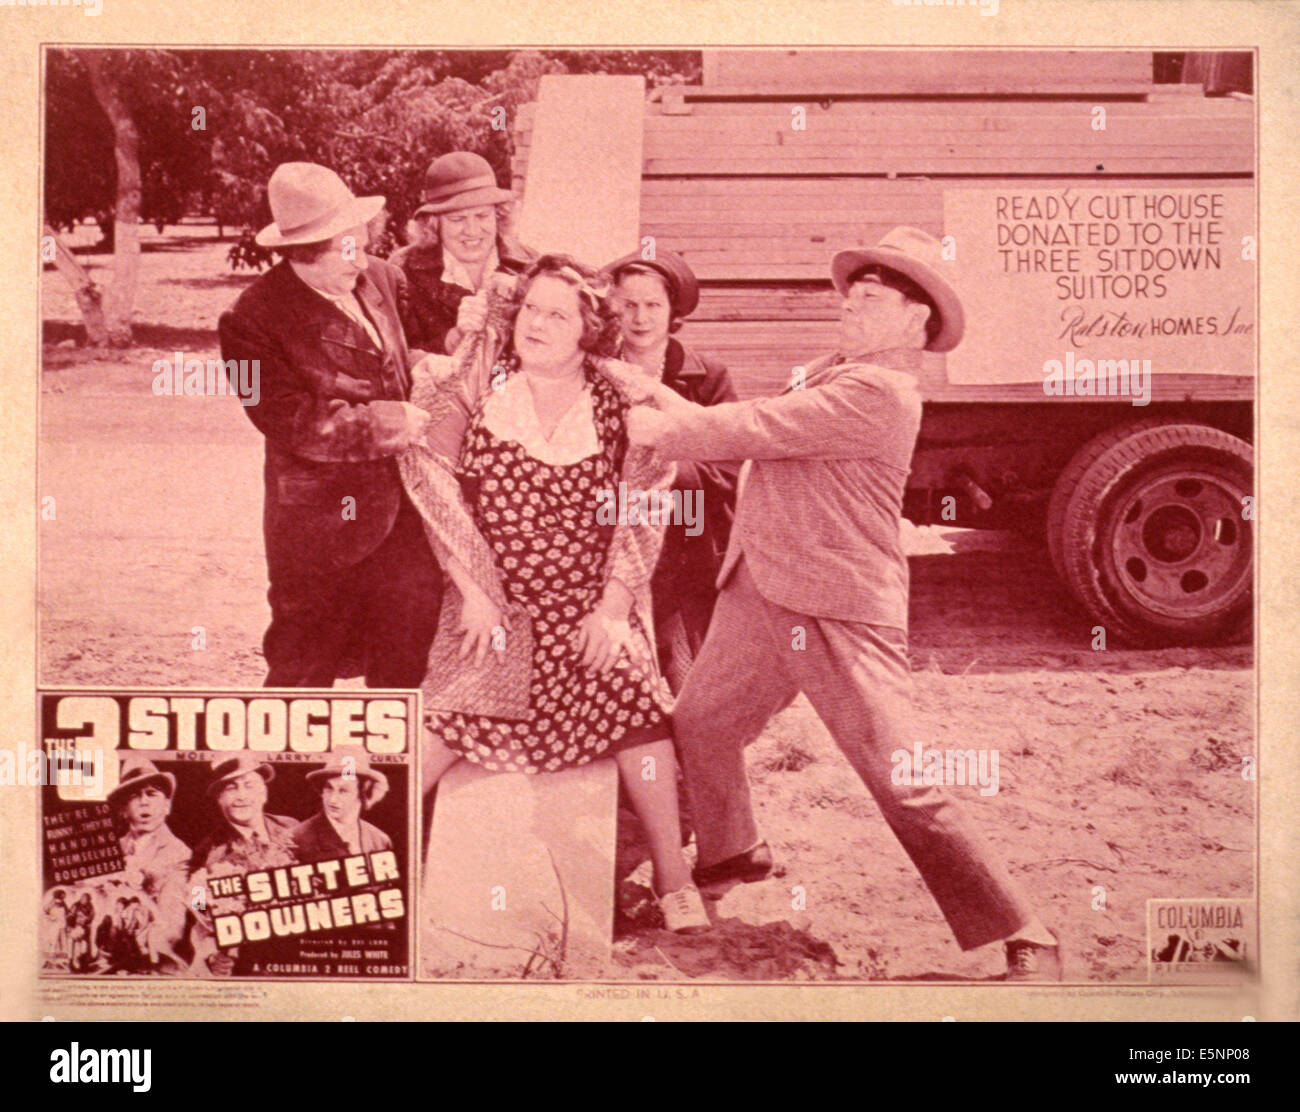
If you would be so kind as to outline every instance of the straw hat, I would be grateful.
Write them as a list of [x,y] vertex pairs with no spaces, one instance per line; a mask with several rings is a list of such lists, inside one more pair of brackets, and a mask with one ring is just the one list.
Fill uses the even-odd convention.
[[942,244],[934,236],[914,227],[900,226],[889,232],[873,248],[841,250],[831,260],[831,277],[837,291],[844,297],[848,291],[850,278],[865,266],[877,265],[904,275],[922,288],[933,301],[940,319],[940,326],[935,336],[926,345],[926,350],[945,353],[958,345],[964,331],[964,313],[959,297],[950,281],[951,264],[942,258]]

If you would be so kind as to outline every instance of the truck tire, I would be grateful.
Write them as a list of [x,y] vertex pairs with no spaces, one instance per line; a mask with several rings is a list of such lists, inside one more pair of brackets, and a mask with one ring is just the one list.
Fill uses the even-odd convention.
[[1122,440],[1139,431],[1169,424],[1166,420],[1149,418],[1105,430],[1083,445],[1069,461],[1056,480],[1048,504],[1045,527],[1048,550],[1053,569],[1062,582],[1066,582],[1066,574],[1061,552],[1062,539],[1065,527],[1065,515],[1071,497],[1077,489],[1084,475],[1100,457]]
[[1053,562],[1071,593],[1107,633],[1125,642],[1151,646],[1222,641],[1239,636],[1248,626],[1252,603],[1253,521],[1242,512],[1253,489],[1253,450],[1247,442],[1211,426],[1156,418],[1109,430],[1082,448],[1058,479],[1049,514],[1049,535]]

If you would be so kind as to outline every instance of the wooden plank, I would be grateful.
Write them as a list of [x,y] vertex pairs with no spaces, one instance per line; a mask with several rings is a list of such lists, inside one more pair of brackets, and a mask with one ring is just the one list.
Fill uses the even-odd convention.
[[[798,202],[783,202],[756,199],[747,214],[767,228],[777,229],[782,225],[793,222],[810,224],[814,229],[847,225],[856,226],[867,223],[899,222],[900,214],[913,223],[936,222],[942,215],[941,205],[929,199],[911,205],[901,202],[853,208],[849,199],[840,202],[844,207],[826,208],[820,206],[836,203],[825,196]],[[723,224],[736,216],[737,209],[716,204],[687,208],[679,202],[663,203],[647,200],[643,212],[643,228],[652,223],[663,224],[687,223],[698,229]]]
[[[1094,101],[1080,101],[1052,112],[912,112],[910,103],[896,104],[890,113],[838,113],[825,111],[817,105],[793,104],[725,116],[646,116],[646,138],[662,135],[694,135],[710,139],[769,127],[793,132],[794,109],[802,107],[809,135],[820,129],[834,129],[844,134],[887,134],[896,131],[1005,131],[1011,133],[1048,130],[1069,121],[1092,130]],[[1236,133],[1247,130],[1253,113],[1217,114],[1197,114],[1170,112],[1121,113],[1116,105],[1106,108],[1106,132],[1121,130],[1138,135],[1157,134],[1170,127],[1210,133]]]
[[[1156,156],[1137,148],[1123,154],[1087,155],[1072,151],[1042,158],[1042,153],[997,156],[920,154],[911,156],[902,152],[866,152],[834,158],[800,158],[797,172],[807,174],[974,174],[994,176],[1008,174],[1065,175],[1120,174],[1133,175],[1166,174],[1245,174],[1253,172],[1254,152],[1224,155],[1196,150],[1177,156]],[[734,174],[757,175],[786,175],[795,172],[790,161],[771,157],[722,160],[714,158],[647,158],[645,174],[663,176]]]
[[823,256],[846,247],[872,247],[898,225],[898,221],[882,221],[875,224],[842,225],[815,235],[780,235],[770,230],[744,235],[710,235],[707,228],[700,228],[692,232],[669,235],[653,224],[641,224],[642,233],[654,236],[656,243],[685,255],[700,251],[742,251],[754,258],[758,254],[775,256],[792,252],[820,252]]
[[1148,136],[1136,136],[1118,128],[1095,133],[1085,124],[1077,122],[1031,133],[978,130],[934,132],[914,130],[895,133],[847,133],[831,127],[818,132],[774,128],[756,129],[729,136],[659,135],[645,142],[645,158],[710,157],[723,164],[732,157],[765,157],[793,159],[834,156],[835,152],[888,144],[888,150],[880,153],[896,158],[929,151],[954,153],[988,151],[991,156],[1018,155],[1048,156],[1056,152],[1075,153],[1148,150],[1161,157],[1208,152],[1240,153],[1253,151],[1253,136],[1225,131],[1219,134],[1179,131],[1167,127]]
[[787,239],[831,244],[867,235],[869,229],[882,228],[887,231],[895,225],[889,222],[893,217],[877,220],[853,220],[854,213],[846,213],[844,221],[830,222],[819,220],[809,223],[807,214],[773,214],[773,218],[764,222],[742,223],[725,223],[726,215],[716,219],[700,219],[692,222],[663,220],[652,220],[643,212],[642,233],[654,235],[667,246],[671,246],[669,240],[695,242],[698,247],[714,246],[720,248],[731,246],[731,241],[761,239],[768,242]]
[[1150,81],[1081,80],[1073,82],[1055,82],[1046,77],[1009,88],[1001,81],[971,79],[956,90],[942,80],[922,75],[898,79],[899,88],[891,88],[879,83],[847,79],[841,85],[819,80],[780,90],[767,86],[749,84],[730,86],[701,87],[677,86],[664,97],[679,97],[688,102],[731,100],[741,102],[765,99],[777,92],[782,98],[803,98],[823,100],[849,96],[861,98],[903,96],[933,97],[958,96],[978,97],[1029,96],[1124,98],[1136,101],[1157,92],[1161,95],[1188,95],[1182,85],[1156,85]]
[[790,321],[837,320],[840,312],[840,298],[827,282],[825,288],[777,286],[702,286],[699,306],[689,319],[691,324],[713,321]]
[[1151,85],[1153,78],[1153,54],[1148,51],[917,50],[748,50],[704,51],[703,87],[710,92],[727,86],[769,91],[809,87],[827,91],[901,94],[931,91],[947,93],[1016,92],[1031,88],[1073,91],[1105,85]]
[[[692,99],[686,104],[687,116],[679,117],[663,113],[654,98],[649,102],[648,122],[681,118],[723,118],[772,111],[788,116],[791,105],[805,106],[809,118],[877,117],[886,119],[903,112],[912,115],[934,114],[956,119],[969,115],[988,116],[1054,116],[1064,113],[1090,112],[1098,98],[986,99],[945,99],[909,98],[905,101],[877,99],[850,99],[818,100],[809,96],[765,95],[761,99],[733,100]],[[1156,90],[1177,90],[1166,99],[1161,91],[1143,99],[1105,101],[1106,113],[1111,117],[1144,118],[1154,115],[1183,115],[1232,118],[1253,118],[1255,106],[1251,100],[1189,96],[1184,85],[1160,85]]]
[[[1083,150],[1137,147],[1164,153],[1166,148],[1205,148],[1209,150],[1253,150],[1254,134],[1236,121],[1224,120],[1187,127],[1172,119],[1132,122],[1108,119],[1105,131],[1094,131],[1087,118],[1074,117],[1048,120],[1029,127],[1001,128],[977,127],[937,130],[906,125],[886,128],[846,126],[828,120],[796,131],[789,120],[746,120],[738,128],[647,132],[644,149],[645,158],[711,155],[722,161],[736,153],[750,158],[756,154],[788,152],[795,157],[865,144],[887,144],[890,152],[952,147],[959,148],[1028,151],[1073,143]],[[515,158],[527,157],[529,144],[516,144]]]
[[[424,976],[518,976],[539,938],[557,937],[565,901],[568,906],[567,976],[608,961],[612,939],[618,770],[609,758],[576,769],[544,774],[492,773],[462,759],[439,782],[421,894],[420,967]],[[536,970],[540,977],[550,973],[544,965]]]
[[[834,320],[819,322],[793,321],[746,322],[703,321],[693,318],[684,324],[680,336],[702,353],[724,362],[741,398],[772,395],[788,386],[791,369],[835,348],[838,329]],[[917,376],[925,402],[1046,402],[1039,384],[965,385],[947,383],[942,356],[926,355],[923,372]],[[1152,401],[1204,400],[1209,401],[1238,401],[1254,399],[1255,380],[1249,377],[1166,372],[1152,376]],[[1100,403],[1115,400],[1102,397]]]
[[1162,142],[1134,142],[1130,137],[1117,135],[1058,134],[1033,143],[1007,142],[991,134],[973,132],[963,135],[913,136],[906,140],[877,142],[858,138],[752,136],[749,141],[733,143],[709,143],[690,138],[672,139],[649,145],[645,152],[647,168],[666,160],[690,160],[709,167],[712,173],[727,173],[733,161],[765,160],[781,164],[781,173],[799,173],[803,162],[832,159],[872,166],[907,165],[918,160],[954,158],[980,158],[1010,161],[1108,157],[1169,159],[1253,159],[1254,149],[1249,139],[1224,141],[1169,138]]
[[[910,202],[940,194],[945,190],[968,188],[1008,188],[1005,179],[991,177],[966,179],[953,182],[938,182],[920,178],[882,179],[821,179],[810,177],[759,179],[727,178],[668,178],[650,179],[643,181],[643,197],[648,198],[721,199],[709,202],[729,206],[741,202],[747,212],[754,201],[765,197],[785,199],[792,195],[838,198],[852,198],[854,204],[902,200]],[[1072,183],[1049,175],[1016,179],[1015,189],[1068,188]],[[1243,187],[1239,180],[1220,178],[1210,175],[1199,175],[1194,188],[1213,189],[1229,186]],[[1150,187],[1153,183],[1140,176],[1107,178],[1107,185],[1115,187]]]
[[523,202],[518,221],[519,240],[540,251],[562,250],[594,265],[634,250],[639,244],[640,205],[644,103],[643,76],[547,75],[541,78]]

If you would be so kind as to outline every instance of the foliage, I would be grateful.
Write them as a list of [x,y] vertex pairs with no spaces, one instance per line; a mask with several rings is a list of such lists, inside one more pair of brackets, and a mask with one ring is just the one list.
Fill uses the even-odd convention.
[[[294,159],[331,165],[358,194],[380,193],[388,199],[389,245],[415,209],[425,168],[435,157],[452,149],[472,149],[489,160],[502,182],[508,181],[515,109],[536,97],[538,78],[547,73],[643,73],[649,86],[699,81],[699,52],[651,51],[140,50],[115,52],[114,69],[138,128],[143,182],[142,219],[160,224],[202,213],[243,232],[231,253],[232,266],[259,266],[267,255],[252,242],[252,232],[270,220],[264,188],[274,166]],[[63,230],[86,218],[110,228],[116,178],[110,129],[92,94],[77,50],[55,49],[47,55],[45,199],[47,221]]]

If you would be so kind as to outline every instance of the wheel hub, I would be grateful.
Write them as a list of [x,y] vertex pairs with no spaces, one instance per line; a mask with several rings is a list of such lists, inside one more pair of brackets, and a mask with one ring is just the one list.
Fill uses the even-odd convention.
[[1113,536],[1112,555],[1122,583],[1146,606],[1172,617],[1187,617],[1211,611],[1251,573],[1251,541],[1249,523],[1242,516],[1243,494],[1234,481],[1211,470],[1184,470],[1153,477],[1131,493],[1119,509],[1118,525]]

